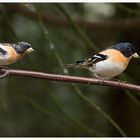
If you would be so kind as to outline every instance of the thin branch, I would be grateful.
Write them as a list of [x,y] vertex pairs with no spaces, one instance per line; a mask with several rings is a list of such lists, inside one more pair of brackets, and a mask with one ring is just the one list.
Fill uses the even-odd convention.
[[1,74],[5,74],[5,72],[7,76],[18,76],[29,77],[39,79],[49,80],[56,81],[69,82],[74,83],[78,83],[89,84],[94,85],[107,86],[120,89],[127,89],[133,91],[140,92],[140,86],[119,81],[119,82],[107,80],[103,80],[92,78],[79,77],[75,76],[60,75],[47,73],[31,71],[23,70],[12,69],[8,69],[2,68],[1,70],[0,68],[0,72]]
[[[86,21],[76,20],[74,21],[78,26],[83,27],[83,26],[90,30],[99,31],[123,31],[133,29],[133,30],[140,29],[140,18],[139,16],[137,17],[133,17],[125,19],[121,19],[106,21],[94,22],[90,22]],[[27,7],[25,5],[19,4],[4,4],[4,5],[9,11],[14,13],[23,15],[23,16],[31,18],[36,20],[38,18],[38,14],[36,12],[32,11]],[[61,17],[44,14],[42,12],[41,16],[44,23],[46,24],[55,25],[53,26],[67,27],[71,26],[69,22]]]

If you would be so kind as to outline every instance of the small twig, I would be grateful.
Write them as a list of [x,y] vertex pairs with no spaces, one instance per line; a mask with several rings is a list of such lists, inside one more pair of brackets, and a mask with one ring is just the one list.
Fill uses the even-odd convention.
[[107,86],[120,89],[127,89],[133,91],[140,92],[140,86],[132,84],[127,83],[122,85],[122,84],[119,83],[119,82],[107,80],[103,80],[92,78],[79,77],[75,76],[60,75],[47,73],[31,71],[23,70],[10,69],[6,69],[2,68],[4,69],[0,69],[0,73],[8,73],[8,76],[18,76],[29,77],[39,79],[49,80],[56,81],[68,82],[75,83],[81,83],[94,85]]

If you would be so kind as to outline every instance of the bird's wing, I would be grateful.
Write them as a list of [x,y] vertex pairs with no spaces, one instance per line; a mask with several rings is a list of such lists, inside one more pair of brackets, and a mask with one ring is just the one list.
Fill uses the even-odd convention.
[[86,61],[76,61],[76,63],[74,64],[67,64],[64,66],[69,67],[82,68],[86,68],[88,66],[92,66],[93,64],[97,64],[96,63],[107,59],[107,55],[105,55],[98,53],[100,54],[96,54],[92,56],[87,58],[87,59],[84,60]]
[[90,60],[91,58],[90,62],[91,60],[93,64],[107,59],[107,55],[102,54],[98,53],[100,54],[96,54],[89,58]]
[[7,53],[7,51],[0,47],[0,55],[6,55]]
[[107,59],[107,55],[101,54],[96,54],[88,58],[84,61],[76,61],[76,64],[83,65],[87,65],[85,66],[89,65],[89,66],[96,63]]

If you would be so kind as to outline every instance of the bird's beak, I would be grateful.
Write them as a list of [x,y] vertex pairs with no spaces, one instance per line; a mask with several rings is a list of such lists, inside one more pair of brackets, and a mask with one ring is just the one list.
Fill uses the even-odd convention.
[[27,49],[26,52],[26,53],[30,53],[34,51],[31,47]]
[[135,53],[131,56],[135,58],[140,58],[138,54],[136,53]]

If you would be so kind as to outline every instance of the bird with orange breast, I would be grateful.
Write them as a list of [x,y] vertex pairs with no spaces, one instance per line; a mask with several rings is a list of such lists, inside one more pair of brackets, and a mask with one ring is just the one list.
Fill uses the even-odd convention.
[[0,43],[0,66],[3,66],[8,65],[14,63],[20,59],[26,54],[31,53],[33,51],[34,51],[29,43],[25,42],[19,42],[14,44],[8,43]]
[[76,61],[76,63],[74,64],[69,64],[65,65],[68,67],[81,68],[87,69],[94,73],[94,74],[97,78],[108,79],[112,78],[122,73],[127,67],[132,57],[137,58],[139,58],[139,56],[136,52],[136,50],[132,44],[127,42],[125,43],[119,43],[108,48],[100,52],[99,53],[87,58],[84,60],[80,61]]

